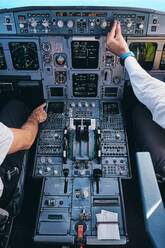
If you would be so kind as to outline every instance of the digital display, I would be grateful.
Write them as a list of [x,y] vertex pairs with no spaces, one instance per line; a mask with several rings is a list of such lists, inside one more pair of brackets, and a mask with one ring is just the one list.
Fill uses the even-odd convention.
[[52,87],[54,88],[50,88],[51,94],[51,96],[55,97],[56,96],[63,96],[63,88],[61,87]]
[[72,41],[71,45],[72,55],[72,67],[76,69],[96,69],[98,66],[98,62],[99,46],[99,42],[97,41]]
[[7,67],[5,57],[3,48],[1,44],[0,45],[0,70],[4,70],[8,68]]
[[116,97],[117,95],[118,88],[114,87],[106,87],[105,90],[105,96],[108,97]]
[[18,18],[20,20],[25,20],[26,18],[26,16],[24,15],[19,15]]
[[62,215],[58,215],[50,214],[52,215],[48,215],[48,219],[53,220],[62,220]]
[[106,17],[107,15],[107,13],[105,12],[56,12],[56,16],[65,17],[65,16],[68,17],[74,17],[72,16],[77,17]]
[[39,68],[39,63],[38,59],[37,48],[36,43],[32,42],[10,42],[9,45],[9,47],[13,64],[14,68],[17,70],[38,70]]
[[147,70],[151,70],[153,68],[154,60],[156,52],[157,47],[157,43],[147,42],[133,42],[135,43],[131,43],[129,47],[131,51],[135,54],[137,60],[142,67]]
[[114,102],[106,102],[104,103],[103,104],[103,115],[106,116],[110,114],[111,115],[115,114],[119,114],[119,111],[118,104]]
[[161,70],[165,70],[165,45],[164,45],[161,57],[159,69]]
[[48,112],[59,113],[63,113],[64,111],[64,103],[62,102],[49,102],[48,108]]
[[72,75],[73,85],[73,96],[76,97],[96,97],[97,95],[98,77],[98,75],[96,74],[74,74]]

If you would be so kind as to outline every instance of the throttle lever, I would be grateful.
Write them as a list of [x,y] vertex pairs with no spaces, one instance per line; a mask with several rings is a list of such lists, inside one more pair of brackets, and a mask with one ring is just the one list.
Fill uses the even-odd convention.
[[97,168],[98,169],[94,169],[93,171],[93,175],[96,181],[96,193],[99,194],[99,180],[102,175],[102,170]]

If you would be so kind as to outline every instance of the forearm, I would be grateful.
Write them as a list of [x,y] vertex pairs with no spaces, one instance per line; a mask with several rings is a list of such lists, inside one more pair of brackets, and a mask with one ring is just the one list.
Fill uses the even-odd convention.
[[8,154],[10,154],[16,152],[20,150],[27,150],[30,148],[34,141],[36,137],[38,130],[38,122],[30,117],[28,119],[23,125],[20,129],[12,128],[10,128],[13,133],[14,137],[13,143],[12,144],[9,150]]
[[25,122],[21,128],[21,130],[22,130],[26,133],[27,141],[27,145],[28,149],[30,148],[34,141],[38,132],[38,127],[39,123],[37,119],[37,118],[30,116],[29,117],[26,122]]
[[165,128],[165,118],[164,120],[165,114],[165,100],[164,96],[165,92],[165,84],[161,81],[157,79],[150,76],[138,63],[133,57],[129,57],[125,59],[125,66],[128,72],[133,90],[136,96],[141,102],[147,106],[147,107],[151,112],[153,116],[153,120],[158,123],[158,124],[164,128]]
[[9,154],[12,153],[16,152],[20,150],[26,150],[30,148],[34,141],[36,137],[38,130],[39,123],[40,123],[46,120],[47,116],[47,114],[44,109],[45,105],[46,107],[46,102],[35,109],[33,110],[31,114],[27,120],[20,129],[10,128],[14,136],[14,138],[11,146],[8,152]]

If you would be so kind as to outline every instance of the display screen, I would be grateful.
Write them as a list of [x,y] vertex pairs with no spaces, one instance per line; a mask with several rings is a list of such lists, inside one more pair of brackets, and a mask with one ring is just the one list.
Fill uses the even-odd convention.
[[64,17],[64,16],[68,17],[72,16],[77,17],[82,17],[86,16],[89,17],[103,17],[107,16],[107,13],[105,12],[56,12],[56,16]]
[[9,47],[13,64],[14,68],[17,70],[38,70],[39,68],[39,63],[38,59],[37,48],[36,43],[32,42],[10,42],[9,45]]
[[103,104],[103,115],[106,116],[115,114],[119,114],[119,111],[118,104],[114,102],[106,102],[104,103]]
[[51,95],[52,97],[59,96],[63,96],[63,88],[61,87],[56,87],[58,88],[55,87],[50,89],[51,91]]
[[48,108],[48,112],[59,113],[63,113],[64,111],[64,103],[62,102],[49,102]]
[[105,96],[108,97],[116,97],[117,96],[118,88],[114,87],[106,87],[105,90]]
[[142,67],[147,70],[151,70],[153,68],[154,60],[156,52],[157,47],[157,43],[147,42],[133,42],[135,43],[131,43],[129,47],[131,51],[135,54],[137,60]]
[[2,45],[0,43],[0,70],[4,70],[8,68],[7,67],[4,53]]
[[76,69],[96,69],[98,66],[98,58],[99,46],[99,42],[97,41],[72,41],[71,45],[72,55],[72,67]]
[[97,74],[92,74],[92,73],[90,74],[74,74],[72,75],[73,85],[73,96],[76,97],[96,97],[97,95],[98,76]]
[[159,69],[161,70],[165,70],[165,45],[164,45],[161,57]]
[[48,219],[53,220],[62,220],[62,215],[58,215],[50,214],[48,215]]

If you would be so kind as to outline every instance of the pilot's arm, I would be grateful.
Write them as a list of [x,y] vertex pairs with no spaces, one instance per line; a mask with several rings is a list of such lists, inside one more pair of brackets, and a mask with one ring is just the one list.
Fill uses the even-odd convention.
[[26,150],[30,148],[34,141],[36,137],[38,130],[38,124],[46,120],[47,116],[47,114],[44,108],[46,106],[46,102],[35,109],[33,111],[26,121],[20,129],[14,128],[10,128],[10,129],[13,134],[13,140],[9,150],[8,153],[9,154],[16,152],[20,150]]
[[[149,110],[151,111],[153,118],[154,121],[162,127],[165,128],[165,83],[157,79],[150,76],[139,64],[134,57],[130,56],[129,56],[125,59],[124,64],[126,69],[127,69],[130,79],[133,90],[136,96],[142,103],[146,105]],[[107,48],[112,52],[118,56],[122,56],[125,53],[129,51],[129,49],[126,42],[123,37],[121,33],[121,29],[120,24],[115,21],[113,26],[111,32],[109,32],[107,39]]]

